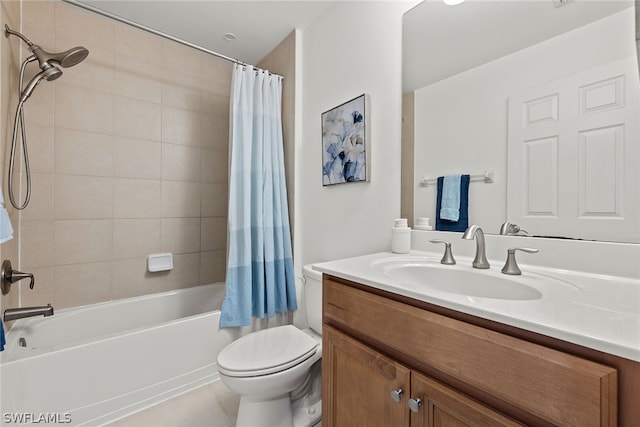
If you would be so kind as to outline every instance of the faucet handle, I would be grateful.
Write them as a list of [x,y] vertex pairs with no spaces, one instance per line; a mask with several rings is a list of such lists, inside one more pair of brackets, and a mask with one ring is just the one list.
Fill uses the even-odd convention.
[[18,271],[13,269],[10,260],[4,260],[0,269],[0,278],[2,294],[5,295],[10,291],[11,284],[15,282],[26,278],[30,279],[29,289],[33,289],[35,284],[34,275],[30,273],[26,273]]
[[431,243],[443,243],[445,246],[445,251],[443,256],[440,262],[441,264],[450,265],[455,265],[456,263],[451,250],[451,242],[443,240],[437,239],[433,239],[435,240],[430,240]]
[[515,251],[519,250],[528,253],[536,253],[540,251],[538,249],[530,248],[523,248],[515,247],[513,248],[509,248],[506,262],[504,266],[501,270],[503,274],[514,275],[521,275],[521,271],[517,264],[515,256]]
[[511,222],[506,222],[501,225],[500,231],[499,235],[517,235],[521,232],[525,234],[526,235],[528,235],[528,232],[526,230],[522,229],[516,224],[510,223]]

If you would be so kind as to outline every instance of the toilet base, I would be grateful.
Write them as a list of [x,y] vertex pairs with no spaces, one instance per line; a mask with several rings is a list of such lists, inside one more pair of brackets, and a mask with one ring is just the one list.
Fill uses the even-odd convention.
[[286,395],[267,400],[263,399],[259,399],[243,396],[241,397],[237,419],[236,423],[236,427],[249,427],[262,426],[285,427],[293,427],[293,423],[291,407],[291,402],[288,393]]

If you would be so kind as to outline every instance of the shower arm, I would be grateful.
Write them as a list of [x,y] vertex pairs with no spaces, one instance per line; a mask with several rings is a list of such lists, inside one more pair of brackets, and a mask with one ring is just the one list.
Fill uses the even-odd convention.
[[30,47],[34,45],[27,37],[16,31],[10,29],[6,23],[4,27],[5,31],[5,37],[9,37],[10,35],[14,35],[20,38],[21,39]]

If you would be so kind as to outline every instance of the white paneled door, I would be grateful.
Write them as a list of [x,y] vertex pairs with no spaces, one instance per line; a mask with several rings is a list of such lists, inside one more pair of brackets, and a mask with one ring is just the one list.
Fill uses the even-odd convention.
[[640,176],[638,171],[640,164],[640,88],[636,58],[628,58],[520,91],[509,97],[507,220],[536,235],[572,237],[591,240],[640,242]]

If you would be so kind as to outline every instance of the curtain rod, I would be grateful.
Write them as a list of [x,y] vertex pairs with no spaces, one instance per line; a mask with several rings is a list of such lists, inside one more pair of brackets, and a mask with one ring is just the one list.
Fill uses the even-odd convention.
[[[135,22],[82,2],[75,0],[61,0],[64,2],[69,4],[89,11],[117,21],[150,33],[203,52],[227,61],[244,66],[250,66],[252,65],[239,60],[213,51],[203,47],[152,28]],[[269,72],[271,74],[276,75],[282,79],[285,77]],[[254,66],[254,68],[259,69],[259,68]]]

